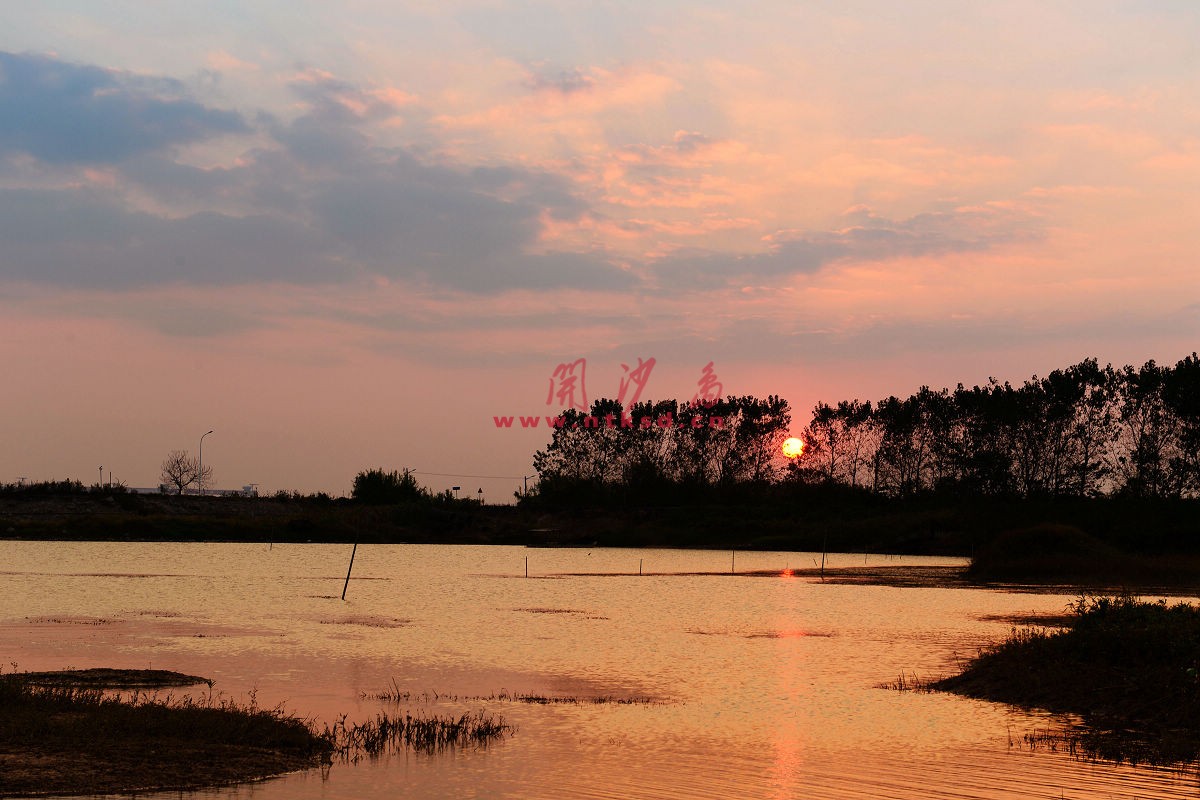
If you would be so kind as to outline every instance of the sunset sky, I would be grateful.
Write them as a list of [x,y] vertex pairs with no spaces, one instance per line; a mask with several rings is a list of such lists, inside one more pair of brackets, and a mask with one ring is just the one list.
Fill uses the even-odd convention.
[[798,432],[816,401],[906,395],[919,387],[1021,380],[1092,356],[1116,364],[1178,360],[1200,346],[1200,3],[1183,0],[1128,2],[909,2],[605,3],[444,0],[440,2],[56,2],[0,10],[0,480],[97,479],[99,465],[130,486],[155,486],[167,451],[203,447],[219,486],[345,493],[361,468],[416,469],[430,488],[484,489],[487,501],[508,501],[548,432],[496,429],[492,416],[553,413],[545,400],[556,365],[585,358],[587,397],[615,396],[624,364],[657,360],[641,399],[690,398],[708,361],[728,394],[782,395],[793,404]]

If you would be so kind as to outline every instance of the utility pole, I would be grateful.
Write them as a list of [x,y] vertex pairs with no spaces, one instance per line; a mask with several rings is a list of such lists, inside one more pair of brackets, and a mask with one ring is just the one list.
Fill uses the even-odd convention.
[[203,462],[202,458],[203,448],[203,441],[206,436],[211,434],[215,431],[211,430],[200,437],[199,446],[198,469],[197,481],[198,487],[198,494],[203,494]]

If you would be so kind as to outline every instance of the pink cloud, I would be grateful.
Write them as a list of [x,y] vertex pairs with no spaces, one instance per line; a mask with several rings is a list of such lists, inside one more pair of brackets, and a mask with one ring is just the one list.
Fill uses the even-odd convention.
[[569,137],[591,128],[591,124],[579,125],[600,113],[621,108],[643,108],[659,103],[667,95],[680,89],[677,80],[655,71],[628,69],[616,71],[594,68],[587,72],[587,85],[578,91],[564,92],[552,87],[538,87],[482,109],[440,114],[435,117],[436,122],[450,131],[481,128],[497,134],[515,128],[531,128],[542,135],[553,130]]
[[257,72],[261,71],[261,65],[240,58],[224,50],[216,50],[208,53],[205,57],[205,63],[210,68],[222,72]]

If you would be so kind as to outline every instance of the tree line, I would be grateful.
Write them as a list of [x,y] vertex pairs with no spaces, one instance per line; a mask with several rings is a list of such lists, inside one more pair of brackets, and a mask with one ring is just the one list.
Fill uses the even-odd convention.
[[400,471],[388,471],[381,468],[374,468],[358,472],[354,478],[351,496],[352,501],[368,505],[420,505],[450,508],[474,508],[480,506],[480,501],[470,498],[457,498],[450,489],[436,493],[419,483],[413,472],[407,469]]
[[[963,496],[1036,497],[1116,495],[1157,499],[1200,496],[1200,358],[1194,353],[1170,367],[1149,361],[1139,368],[1102,366],[1093,358],[1016,385],[991,379],[985,385],[936,390],[924,386],[907,398],[892,396],[876,402],[853,400],[817,404],[801,436],[807,445],[802,456],[789,462],[779,452],[791,424],[791,409],[783,398],[728,397],[712,403],[644,402],[625,410],[616,400],[598,399],[586,413],[568,409],[546,448],[533,455],[540,482],[528,502],[630,502],[733,498],[751,491],[775,493],[793,484],[829,484],[900,499],[933,492]],[[653,418],[654,425],[621,426],[610,421]]]
[[597,399],[586,413],[573,408],[564,412],[548,446],[534,454],[533,463],[539,477],[536,491],[521,499],[526,502],[669,501],[719,487],[723,490],[771,484],[780,478],[779,450],[791,423],[791,411],[787,401],[775,395],[762,399],[746,395],[693,403],[674,400],[638,403],[626,408],[615,399]]
[[817,404],[803,436],[808,446],[803,460],[792,468],[798,478],[863,487],[880,494],[903,497],[923,492],[949,490],[967,494],[1029,497],[1121,495],[1159,498],[1196,496],[1200,489],[1200,361],[1194,353],[1171,367],[1149,361],[1139,368],[1102,366],[1093,358],[1016,385],[991,380],[983,386],[935,391],[926,386],[906,398],[889,397],[874,404],[857,400]]

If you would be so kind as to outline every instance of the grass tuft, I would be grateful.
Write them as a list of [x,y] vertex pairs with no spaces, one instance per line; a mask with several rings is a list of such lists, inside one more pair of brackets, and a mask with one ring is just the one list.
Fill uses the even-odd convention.
[[160,698],[139,688],[127,693],[90,686],[74,686],[59,682],[31,682],[24,673],[0,675],[0,795],[38,793],[108,793],[147,789],[187,789],[250,780],[315,765],[330,755],[331,745],[313,730],[311,723],[283,712],[282,708],[260,709],[252,696],[247,704],[214,695],[210,689],[203,697]]
[[481,711],[473,714],[465,713],[457,717],[406,713],[402,716],[382,713],[363,723],[347,725],[344,714],[333,726],[327,726],[321,736],[332,748],[333,755],[351,761],[357,761],[363,757],[376,757],[385,753],[406,748],[425,753],[432,753],[449,748],[486,745],[490,740],[514,733],[515,729],[500,718]]
[[979,698],[1083,716],[1085,727],[1068,735],[1084,753],[1108,759],[1160,763],[1190,762],[1200,757],[1200,608],[1182,603],[1148,602],[1126,595],[1114,597],[1083,597],[1073,605],[1066,630],[1013,630],[1007,640],[983,650],[961,674],[932,684],[932,688]]
[[562,704],[579,705],[599,705],[603,704],[626,705],[659,705],[665,702],[648,696],[632,695],[548,695],[520,692],[512,692],[506,689],[502,689],[489,695],[468,695],[461,696],[444,692],[428,691],[418,693],[402,690],[393,678],[390,688],[374,693],[362,693],[364,698],[396,703],[424,702],[511,702],[544,705]]

